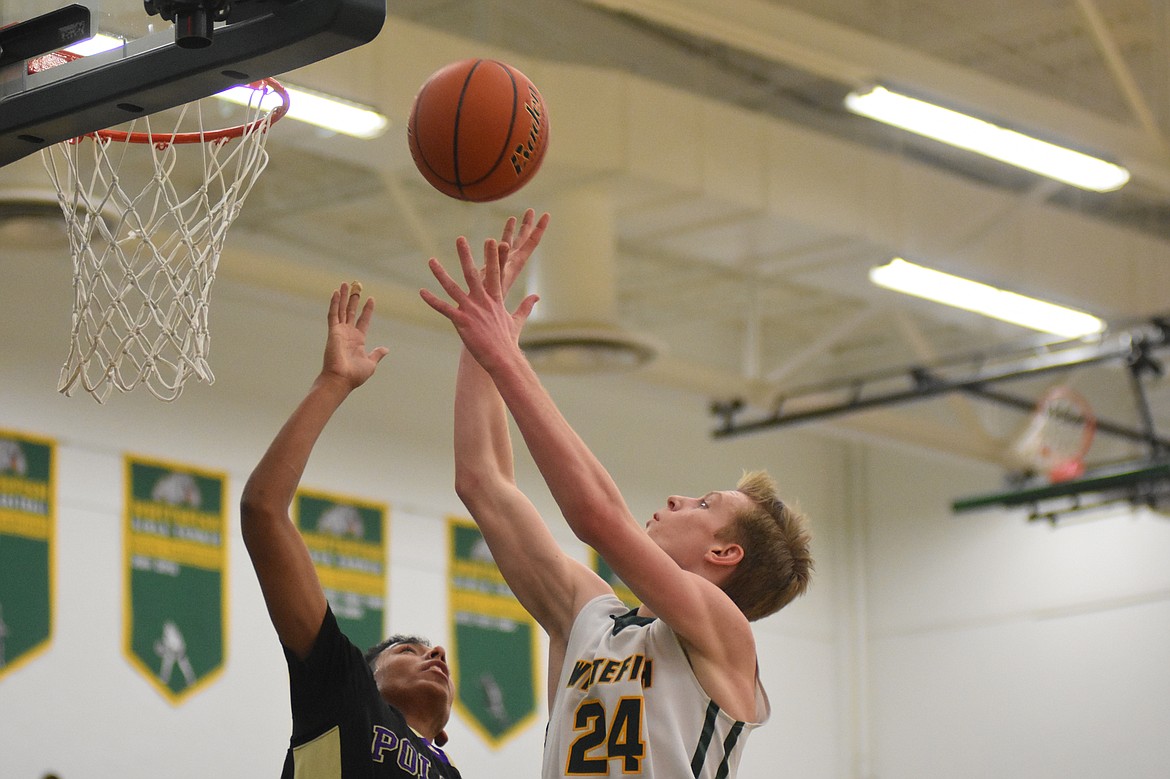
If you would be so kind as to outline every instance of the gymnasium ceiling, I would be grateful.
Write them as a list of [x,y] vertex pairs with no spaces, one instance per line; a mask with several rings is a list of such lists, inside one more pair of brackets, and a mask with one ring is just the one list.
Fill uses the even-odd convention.
[[[807,398],[806,388],[884,372],[893,375],[977,352],[1016,353],[1046,340],[1022,330],[876,288],[867,281],[867,269],[897,256],[1093,312],[1121,332],[1170,308],[1170,6],[1146,0],[392,0],[386,25],[374,43],[288,75],[285,80],[378,106],[395,124],[375,142],[328,137],[286,121],[271,140],[272,162],[229,237],[220,276],[312,298],[339,276],[360,277],[385,300],[388,315],[432,326],[442,325],[416,298],[419,286],[434,286],[424,264],[430,254],[449,258],[455,234],[481,239],[507,215],[528,205],[552,211],[554,222],[540,266],[574,289],[613,327],[659,345],[658,358],[628,375],[688,404],[741,399],[745,418],[770,413],[779,398]],[[495,204],[459,204],[429,189],[411,163],[403,131],[411,99],[426,76],[446,62],[470,56],[505,58],[540,86],[552,117],[552,145],[540,175],[518,195]],[[847,115],[840,102],[849,89],[874,82],[897,87],[1122,163],[1135,172],[1133,181],[1116,193],[1093,195]],[[953,395],[816,420],[824,431],[888,439],[997,462],[1026,417],[997,404]],[[1116,362],[1002,384],[1002,390],[1032,399],[1058,380],[1080,389],[1102,416],[1137,430],[1141,423],[1123,364]],[[1170,389],[1151,375],[1149,397],[1159,433],[1170,431]],[[1099,437],[1096,459],[1142,456],[1141,444]],[[576,316],[576,305],[544,292],[546,320]]]

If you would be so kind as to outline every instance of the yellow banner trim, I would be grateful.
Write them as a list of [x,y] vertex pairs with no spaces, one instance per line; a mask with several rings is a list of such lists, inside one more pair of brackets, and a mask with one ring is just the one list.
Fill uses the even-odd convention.
[[128,541],[128,551],[131,556],[143,556],[172,561],[181,564],[216,571],[222,571],[226,560],[226,553],[224,547],[212,547],[202,544],[143,535],[132,535]]
[[51,536],[51,517],[47,516],[11,512],[0,512],[0,533],[4,533],[39,540],[48,540]]
[[384,577],[380,576],[331,568],[317,567],[318,576],[323,588],[377,597],[385,597],[384,589],[385,585]]
[[494,617],[501,617],[528,623],[532,618],[518,601],[511,597],[501,597],[466,591],[452,588],[450,592],[450,603],[453,611],[467,611]]
[[495,583],[504,583],[504,577],[494,562],[472,561],[452,558],[450,562],[450,575],[454,577],[479,579]]
[[300,532],[307,546],[312,550],[318,550],[341,556],[355,557],[382,563],[384,559],[385,552],[381,544],[377,542],[364,542],[318,533]]
[[0,493],[18,495],[40,501],[48,501],[50,492],[50,484],[42,481],[34,481],[24,477],[8,475],[0,475]]

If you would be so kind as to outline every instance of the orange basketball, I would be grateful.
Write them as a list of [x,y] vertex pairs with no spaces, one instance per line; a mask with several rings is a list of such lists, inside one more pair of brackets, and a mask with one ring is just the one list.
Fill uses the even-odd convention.
[[412,159],[426,180],[440,192],[461,200],[479,202],[495,200],[516,192],[539,170],[549,142],[549,121],[543,98],[533,83],[520,71],[503,62],[487,59],[468,59],[449,64],[431,75],[416,94],[410,113],[407,132]]

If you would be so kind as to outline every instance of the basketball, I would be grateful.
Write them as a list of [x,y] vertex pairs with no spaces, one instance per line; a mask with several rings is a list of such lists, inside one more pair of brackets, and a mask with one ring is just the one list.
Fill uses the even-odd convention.
[[517,191],[535,176],[542,163],[549,143],[549,120],[543,98],[533,83],[518,70],[505,63],[488,59],[467,59],[444,66],[429,77],[415,96],[409,117],[407,132],[412,159],[427,182],[444,194],[464,201],[483,202],[500,199]]

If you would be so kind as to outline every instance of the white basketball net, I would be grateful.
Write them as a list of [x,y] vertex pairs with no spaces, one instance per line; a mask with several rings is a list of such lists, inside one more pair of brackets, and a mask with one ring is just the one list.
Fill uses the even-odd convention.
[[1014,453],[1022,462],[1035,471],[1045,473],[1054,481],[1062,480],[1061,474],[1075,472],[1079,467],[1093,440],[1096,427],[1096,420],[1091,407],[1083,397],[1066,387],[1057,387],[1045,395],[1030,419],[1029,424],[1014,446]]
[[[192,375],[209,384],[215,381],[207,360],[209,351],[208,300],[226,233],[269,159],[265,147],[274,111],[261,108],[260,89],[243,124],[259,122],[236,139],[181,144],[127,143],[93,135],[43,149],[43,162],[56,189],[66,221],[73,264],[74,293],[70,352],[60,374],[58,390],[68,396],[79,384],[102,404],[113,387],[126,393],[142,383],[160,400],[171,401],[180,396],[185,382]],[[198,101],[181,108],[169,134],[178,133],[183,122],[197,122],[200,135],[204,132],[202,110]],[[149,116],[131,122],[128,130],[152,133]]]

